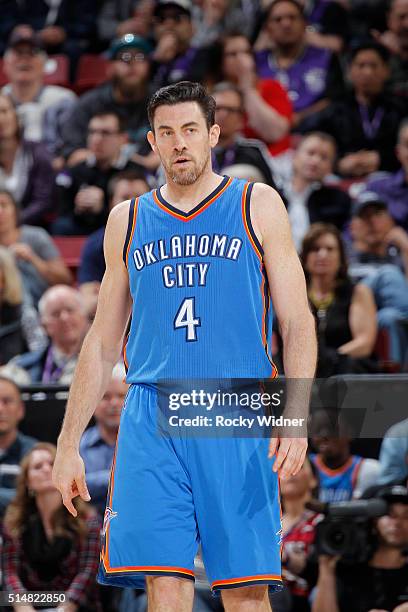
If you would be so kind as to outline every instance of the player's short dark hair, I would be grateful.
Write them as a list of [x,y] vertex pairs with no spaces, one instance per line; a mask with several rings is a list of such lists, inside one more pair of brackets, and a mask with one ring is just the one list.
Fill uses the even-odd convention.
[[119,132],[122,133],[126,132],[127,128],[126,122],[122,116],[118,112],[113,109],[108,109],[104,110],[98,111],[91,116],[88,122],[88,126],[93,119],[98,118],[103,118],[108,116],[112,116],[117,119],[118,127]]
[[358,42],[357,44],[351,46],[349,57],[351,64],[358,54],[363,51],[370,50],[376,52],[377,54],[385,64],[388,64],[390,57],[390,53],[386,47],[376,41],[371,39],[366,39],[368,40]]
[[196,82],[186,81],[183,81],[161,88],[152,95],[149,101],[147,109],[149,122],[152,130],[154,130],[154,117],[156,109],[160,106],[172,106],[180,103],[189,102],[195,102],[200,106],[207,125],[208,130],[215,122],[215,110],[216,104],[214,99],[206,90],[204,86]]
[[115,174],[108,182],[107,190],[109,199],[113,197],[117,185],[121,180],[134,181],[139,180],[145,182],[148,187],[150,187],[145,174],[142,169],[133,168],[133,169],[124,170]]
[[304,19],[305,17],[304,9],[301,3],[297,0],[273,0],[270,4],[266,11],[266,16],[265,14],[266,19],[268,19],[273,9],[279,4],[284,2],[293,5],[298,11],[301,17]]

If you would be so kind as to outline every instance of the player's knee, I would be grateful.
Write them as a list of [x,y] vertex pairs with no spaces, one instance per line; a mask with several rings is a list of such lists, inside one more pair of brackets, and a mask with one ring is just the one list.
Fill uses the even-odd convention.
[[160,576],[147,576],[146,578],[149,606],[149,610],[161,610],[171,612],[178,612],[191,609],[190,603],[193,600],[194,586],[192,581],[174,577]]
[[269,602],[267,585],[252,586],[236,588],[228,590],[223,590],[221,593],[223,603],[226,611],[243,612],[261,611],[264,612],[271,610]]

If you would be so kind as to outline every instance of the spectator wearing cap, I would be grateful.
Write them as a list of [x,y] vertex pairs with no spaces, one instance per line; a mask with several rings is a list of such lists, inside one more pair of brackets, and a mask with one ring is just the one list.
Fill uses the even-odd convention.
[[396,150],[396,155],[402,167],[396,173],[389,173],[380,177],[369,179],[366,185],[367,191],[376,193],[380,199],[386,202],[389,211],[396,223],[408,231],[408,119],[404,119],[399,126]]
[[42,144],[26,140],[22,136],[22,131],[16,110],[9,96],[0,93],[0,189],[5,189],[11,193],[18,206],[20,221],[25,224],[47,226],[53,202],[54,192],[54,175],[50,155]]
[[32,383],[41,382],[45,384],[52,384],[57,383],[70,385],[78,357],[89,323],[86,315],[85,304],[80,292],[72,287],[64,285],[56,285],[46,291],[39,302],[39,311],[42,325],[47,333],[49,341],[45,349],[23,354],[10,361],[8,365],[13,366],[16,372],[22,369],[29,373]]
[[337,143],[339,151],[338,171],[345,177],[363,177],[378,170],[393,171],[397,169],[398,165],[395,155],[395,148],[399,124],[405,113],[404,103],[386,93],[385,84],[389,76],[389,52],[376,42],[368,41],[353,48],[349,68],[349,77],[352,87],[351,91],[322,112],[318,122],[319,128],[333,135]]
[[291,175],[280,183],[280,188],[288,209],[289,218],[292,230],[292,235],[296,246],[299,251],[303,238],[312,223],[320,222],[334,224],[340,231],[344,229],[351,216],[351,200],[347,193],[332,185],[327,184],[333,171],[336,155],[336,143],[330,135],[320,132],[311,132],[303,137],[294,154]]
[[244,109],[242,92],[233,84],[225,81],[215,85],[212,94],[216,102],[215,119],[221,130],[217,146],[213,150],[213,167],[222,174],[230,167],[245,164],[256,168],[261,174],[265,183],[274,187],[275,183],[272,173],[269,153],[264,143],[260,140],[253,138],[243,138],[242,133],[244,126]]
[[24,416],[24,406],[20,389],[12,380],[0,374],[0,515],[2,518],[9,503],[15,495],[16,479],[20,471],[20,463],[25,454],[33,447],[37,440],[21,433],[18,429],[18,425]]
[[192,8],[190,0],[156,0],[156,5],[154,11],[153,33],[156,45],[152,55],[153,88],[156,89],[183,80],[202,81],[208,66],[209,59],[207,50],[193,45],[193,38],[194,30],[191,13]]
[[[49,118],[45,119],[47,112],[51,107],[68,108],[74,103],[76,96],[71,90],[58,86],[44,84],[44,74],[47,57],[42,40],[33,32],[16,30],[10,38],[4,58],[4,71],[10,82],[3,87],[2,92],[10,97],[16,107],[23,126],[25,139],[33,141],[43,141],[45,134],[45,126],[47,126],[48,139],[50,139],[51,127],[57,130],[57,126],[49,126]],[[49,142],[51,148],[53,143]]]
[[395,483],[406,483],[408,486],[408,418],[393,425],[386,433],[383,439],[381,446],[379,459],[380,463],[380,473],[378,479],[378,485],[389,485]]
[[258,75],[263,78],[276,78],[287,91],[295,112],[294,119],[295,130],[305,131],[313,127],[310,117],[327,106],[331,100],[335,99],[343,92],[343,80],[342,71],[337,57],[332,51],[314,46],[308,43],[306,33],[306,22],[302,7],[296,0],[275,0],[269,7],[265,19],[265,31],[268,36],[269,48],[256,53],[256,62]]
[[255,62],[250,42],[248,38],[238,31],[231,31],[223,36],[213,50],[214,56],[210,79],[217,81],[225,79],[234,83],[241,93],[244,112],[244,119],[243,132],[246,137],[261,139],[267,144],[270,154],[275,157],[282,156],[289,151],[290,143],[289,134],[292,117],[292,106],[286,92],[277,80],[268,78],[262,79],[257,76]]
[[[351,231],[353,243],[350,254],[352,263],[371,265],[373,268],[386,264],[393,264],[400,268],[408,278],[408,233],[401,227],[396,225],[388,209],[386,202],[374,192],[365,191],[360,193],[353,206],[353,217],[351,225]],[[368,266],[366,272],[370,272]],[[353,275],[357,274],[355,269]],[[362,274],[362,270],[358,274]]]
[[35,31],[41,40],[47,52],[52,54],[59,53],[68,55],[71,67],[71,79],[73,79],[77,61],[81,54],[90,50],[96,34],[97,3],[92,0],[68,0],[46,1],[18,0],[19,12],[19,24],[14,31]]
[[373,31],[371,32],[377,40],[388,49],[391,54],[391,73],[389,86],[392,92],[396,95],[403,96],[408,100],[408,82],[407,78],[408,70],[408,0],[391,0],[387,14],[387,29],[383,32]]
[[214,87],[212,94],[216,102],[215,120],[221,129],[217,146],[213,150],[213,165],[220,173],[224,172],[226,167],[237,165],[246,164],[253,166],[262,174],[264,182],[274,187],[275,184],[271,169],[269,152],[264,143],[260,140],[253,138],[246,138],[242,136],[244,125],[244,106],[242,93],[234,84],[227,82],[221,82]]
[[408,362],[408,328],[406,324],[408,320],[408,279],[403,273],[407,274],[408,250],[408,236],[403,228],[396,226],[388,211],[385,203],[375,193],[363,192],[355,202],[351,227],[352,242],[349,254],[350,258],[350,275],[371,289],[377,306],[377,320],[379,329],[385,329],[388,335],[390,360],[402,368]]
[[[79,288],[86,303],[86,309],[89,315],[93,315],[95,312],[100,285],[105,271],[105,261],[104,257],[103,246],[105,228],[104,226],[91,234],[87,240],[82,251],[80,265],[78,273]],[[109,208],[111,210],[119,203],[141,195],[149,190],[149,186],[143,173],[139,170],[130,169],[118,173],[110,179],[108,186]]]
[[56,179],[59,210],[58,217],[54,223],[52,229],[53,234],[88,234],[105,225],[108,217],[109,207],[108,185],[109,181],[117,172],[125,170],[144,170],[142,166],[130,160],[124,146],[128,139],[124,124],[117,112],[105,110],[93,115],[89,123],[87,133],[87,156],[85,160],[60,172]]
[[384,515],[373,520],[375,544],[367,553],[368,560],[358,563],[345,563],[338,557],[323,555],[319,556],[319,574],[312,612],[361,612],[376,611],[408,612],[408,565],[406,555],[406,550],[408,543],[408,492],[406,487],[399,486],[379,491],[377,496],[384,500]]
[[102,112],[115,112],[125,124],[129,139],[138,154],[137,159],[138,163],[147,163],[153,156],[147,156],[149,148],[146,138],[149,127],[147,115],[148,87],[150,75],[150,63],[149,54],[151,50],[151,45],[147,40],[137,35],[129,34],[113,41],[109,50],[110,63],[108,72],[109,80],[80,97],[69,118],[63,127],[62,136],[64,143],[62,150],[63,155],[67,158],[70,165],[74,165],[87,158],[89,153],[86,142],[88,125],[93,116]]

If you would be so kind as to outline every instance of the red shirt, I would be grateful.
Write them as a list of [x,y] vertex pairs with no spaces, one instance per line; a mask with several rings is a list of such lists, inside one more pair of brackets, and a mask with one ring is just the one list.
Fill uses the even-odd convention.
[[[266,103],[274,109],[282,116],[288,119],[291,124],[293,112],[292,105],[286,91],[277,80],[271,79],[259,79],[257,83],[257,91]],[[272,143],[266,143],[270,153],[274,156],[284,152],[290,148],[290,137],[289,133],[281,139]],[[264,141],[263,135],[255,131],[248,125],[247,117],[245,117],[244,135],[249,138],[256,138]]]

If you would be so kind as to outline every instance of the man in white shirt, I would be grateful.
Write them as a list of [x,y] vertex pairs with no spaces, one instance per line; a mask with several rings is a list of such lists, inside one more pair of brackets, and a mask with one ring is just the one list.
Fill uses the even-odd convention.
[[2,92],[9,95],[17,109],[23,127],[25,139],[35,141],[43,140],[44,115],[51,107],[72,105],[76,99],[76,95],[71,90],[58,86],[44,84],[44,75],[47,56],[40,38],[33,32],[29,29],[14,32],[10,38],[7,50],[4,55],[4,71],[10,82],[3,87]]

